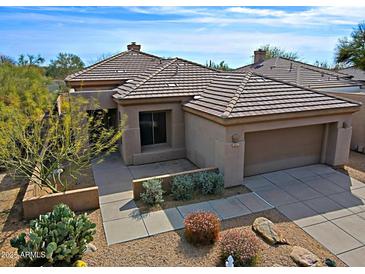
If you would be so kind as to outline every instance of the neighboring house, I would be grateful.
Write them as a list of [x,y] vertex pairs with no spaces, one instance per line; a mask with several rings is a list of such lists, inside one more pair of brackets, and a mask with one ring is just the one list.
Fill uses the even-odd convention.
[[365,87],[365,71],[354,67],[350,67],[343,69],[339,70],[340,73],[344,73],[351,76],[353,77],[350,79],[361,82],[363,86],[364,85]]
[[85,69],[66,78],[67,83],[73,90],[72,95],[98,99],[101,107],[115,110],[118,119],[127,114],[128,122],[120,144],[121,155],[126,164],[134,165],[186,157],[200,167],[216,166],[225,175],[225,187],[241,185],[243,177],[288,168],[319,163],[324,163],[335,166],[347,163],[349,152],[352,114],[359,110],[360,106],[357,102],[318,92],[304,87],[262,76],[252,72],[220,72],[189,61],[178,58],[165,59],[141,52],[139,45],[133,43],[128,46],[128,51],[116,55]]
[[[318,67],[301,62],[279,57],[264,60],[266,52],[262,50],[258,50],[254,52],[254,63],[237,69],[234,71],[243,72],[251,71],[257,73],[290,83],[293,83],[305,87],[330,94],[334,93],[339,96],[358,101],[365,105],[365,90],[364,86],[365,74],[356,70],[356,76],[354,69],[347,69],[339,71],[335,71]],[[365,153],[365,106],[362,106],[360,111],[353,115],[353,131],[351,143],[351,149]]]

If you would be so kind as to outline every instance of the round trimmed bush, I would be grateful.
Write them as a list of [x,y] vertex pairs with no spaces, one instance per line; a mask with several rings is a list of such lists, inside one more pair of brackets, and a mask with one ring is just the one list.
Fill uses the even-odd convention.
[[247,231],[240,229],[232,229],[223,233],[219,241],[222,261],[225,261],[231,254],[234,259],[234,266],[252,266],[256,265],[258,257],[258,253],[261,247],[259,241],[255,235],[251,231]]
[[214,213],[208,212],[197,212],[189,214],[184,220],[185,230],[185,236],[187,241],[195,245],[205,245],[212,244],[217,241],[219,237],[220,227],[220,221],[218,217]]
[[162,188],[162,183],[160,179],[150,179],[150,180],[143,182],[143,187],[145,191],[144,192],[140,194],[140,196],[143,202],[147,204],[152,206],[158,204],[162,204],[164,201],[163,196],[164,192]]
[[216,194],[220,194],[223,192],[224,188],[224,178],[222,174],[213,172],[202,172],[194,175],[194,179],[197,189],[204,195]]
[[171,192],[175,200],[188,200],[192,199],[195,188],[195,185],[192,176],[187,175],[183,175],[181,176],[177,176],[173,178],[171,189]]

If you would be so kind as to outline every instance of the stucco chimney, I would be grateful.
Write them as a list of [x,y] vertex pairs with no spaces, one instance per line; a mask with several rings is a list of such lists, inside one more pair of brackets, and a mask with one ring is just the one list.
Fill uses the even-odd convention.
[[142,46],[135,43],[137,42],[131,42],[131,44],[127,45],[127,49],[129,50],[140,51],[141,47]]
[[260,63],[264,61],[265,59],[266,51],[261,49],[257,49],[259,50],[254,51],[254,61],[255,65],[256,63]]

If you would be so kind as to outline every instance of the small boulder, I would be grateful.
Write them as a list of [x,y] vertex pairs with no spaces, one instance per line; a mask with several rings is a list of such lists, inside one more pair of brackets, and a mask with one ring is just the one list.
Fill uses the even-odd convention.
[[314,254],[308,250],[304,248],[298,246],[294,246],[292,251],[290,255],[294,262],[301,266],[307,266],[305,267],[312,266],[316,266],[320,263],[320,259]]
[[86,245],[86,249],[85,253],[89,253],[94,252],[97,250],[96,246],[91,243],[89,243]]
[[262,217],[258,217],[260,218],[256,218],[252,226],[252,229],[262,237],[266,241],[270,244],[272,245],[279,244],[288,244],[288,242],[283,238],[275,227],[275,226],[269,219]]

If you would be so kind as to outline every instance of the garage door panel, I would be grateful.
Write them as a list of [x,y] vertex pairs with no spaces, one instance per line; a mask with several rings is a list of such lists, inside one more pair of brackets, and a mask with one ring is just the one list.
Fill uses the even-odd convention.
[[245,134],[245,176],[253,175],[278,170],[295,167],[313,164],[320,162],[321,148],[324,129],[324,125],[315,125],[313,126],[309,126],[274,130],[255,132]]

